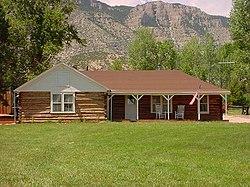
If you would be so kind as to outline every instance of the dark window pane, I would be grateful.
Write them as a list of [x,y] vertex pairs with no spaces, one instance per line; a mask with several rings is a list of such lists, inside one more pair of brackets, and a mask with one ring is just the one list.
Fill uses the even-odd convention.
[[53,94],[53,102],[61,102],[61,94]]
[[64,102],[73,102],[73,95],[71,94],[65,94],[64,97]]
[[53,112],[60,112],[61,110],[61,104],[53,104]]
[[200,107],[200,111],[203,112],[207,112],[207,104],[201,104]]
[[73,104],[64,104],[64,111],[67,112],[73,112]]

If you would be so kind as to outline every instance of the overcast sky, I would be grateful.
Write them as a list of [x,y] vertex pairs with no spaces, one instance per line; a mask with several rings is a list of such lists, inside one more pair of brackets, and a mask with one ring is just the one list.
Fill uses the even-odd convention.
[[[232,7],[232,0],[163,0],[161,1],[172,3],[180,3],[182,4],[194,6],[199,8],[209,14],[216,15],[221,15],[229,17],[230,11]],[[135,6],[144,2],[153,1],[151,0],[98,0],[100,1],[108,4],[113,6],[114,5],[124,5]]]

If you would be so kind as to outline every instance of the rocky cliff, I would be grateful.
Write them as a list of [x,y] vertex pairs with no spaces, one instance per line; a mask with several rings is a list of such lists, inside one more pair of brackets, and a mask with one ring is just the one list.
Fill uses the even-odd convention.
[[71,23],[75,24],[79,32],[80,36],[87,39],[88,43],[87,48],[74,43],[70,46],[65,48],[63,52],[59,54],[58,58],[70,64],[76,64],[84,67],[88,65],[93,69],[108,69],[109,65],[114,59],[126,57],[128,44],[131,42],[135,34],[136,29],[142,26],[150,28],[158,40],[168,39],[172,41],[179,49],[195,35],[201,39],[207,32],[212,34],[219,45],[230,41],[228,18],[221,16],[215,16],[209,15],[195,7],[187,6],[179,4],[172,4],[159,1],[150,2],[143,5],[139,5],[135,7],[121,6],[116,6],[112,7],[104,3],[93,0],[77,0],[79,7],[77,11],[73,13],[70,19]]

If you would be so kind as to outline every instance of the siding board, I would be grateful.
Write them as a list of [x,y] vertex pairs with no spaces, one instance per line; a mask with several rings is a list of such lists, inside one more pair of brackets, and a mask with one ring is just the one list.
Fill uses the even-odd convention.
[[[170,113],[170,119],[175,119],[175,111],[177,111],[177,106],[180,105],[185,105],[185,113],[184,118],[190,120],[196,120],[198,119],[197,104],[197,99],[192,106],[188,104],[192,100],[193,96],[191,95],[175,95],[172,99],[172,104],[173,106],[172,113]],[[222,100],[220,96],[218,95],[209,95],[209,114],[201,114],[201,120],[222,120]],[[151,96],[147,95],[145,95],[140,99],[139,104],[139,119],[155,119],[156,117],[155,113],[151,113]],[[125,96],[118,95],[113,97],[113,118],[114,120],[118,120],[125,119]]]
[[8,115],[13,114],[13,95],[11,90],[2,90],[4,91],[0,91],[0,114],[6,114]]
[[88,120],[106,120],[106,95],[103,93],[90,93],[92,92],[84,93],[75,93],[75,101],[76,113],[51,113],[51,109],[50,92],[21,92],[19,98],[19,121],[24,122],[42,122],[46,121],[69,120],[79,120],[83,121]]

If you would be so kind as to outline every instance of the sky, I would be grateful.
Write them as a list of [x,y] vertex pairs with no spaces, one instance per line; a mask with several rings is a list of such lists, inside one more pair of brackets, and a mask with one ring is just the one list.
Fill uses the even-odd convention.
[[[199,8],[203,11],[209,14],[214,15],[220,15],[229,17],[232,6],[232,0],[162,0],[162,1],[170,3],[179,3],[187,5],[194,6]],[[121,5],[136,6],[136,5],[151,1],[154,1],[152,0],[98,0],[112,6],[117,5]]]

